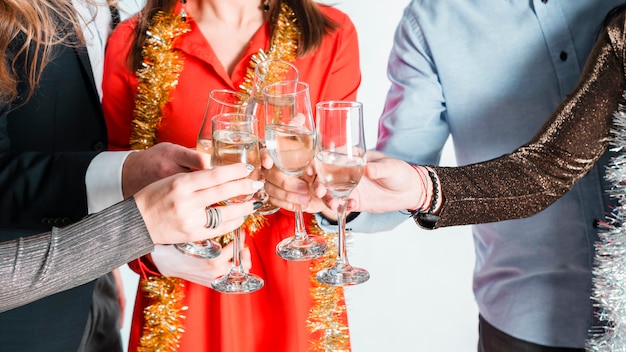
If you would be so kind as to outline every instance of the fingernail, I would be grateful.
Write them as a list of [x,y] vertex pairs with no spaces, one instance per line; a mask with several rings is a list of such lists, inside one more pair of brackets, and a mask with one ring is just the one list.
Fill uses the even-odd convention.
[[251,164],[246,164],[245,166],[248,172],[249,173],[253,172],[255,169],[255,167]]
[[263,206],[263,202],[254,202],[253,205],[253,209],[256,210],[262,207]]
[[253,185],[253,188],[257,190],[262,188],[264,186],[264,182],[260,181],[254,181],[252,187]]

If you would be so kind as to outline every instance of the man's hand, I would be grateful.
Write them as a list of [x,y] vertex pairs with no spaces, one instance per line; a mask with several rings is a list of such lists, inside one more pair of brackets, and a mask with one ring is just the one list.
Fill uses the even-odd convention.
[[[367,151],[368,162],[365,174],[349,197],[348,211],[353,211],[377,213],[410,209],[416,209],[423,204],[425,193],[424,184],[419,175],[412,166],[401,160],[389,157],[379,152]],[[318,197],[323,198],[329,208],[336,209],[338,204],[336,199],[331,196],[323,185],[318,182],[315,186],[315,191]]]
[[[210,288],[211,282],[220,276],[225,275],[229,272],[232,266],[233,241],[223,248],[222,252],[218,257],[211,259],[205,259],[192,257],[182,253],[172,245],[167,246],[157,245],[151,255],[154,263],[162,275],[172,277],[178,277]],[[252,267],[250,249],[246,247],[241,249],[241,262],[245,270],[249,270]]]
[[178,173],[210,168],[210,156],[191,149],[170,143],[160,143],[148,149],[132,153],[127,158],[123,166],[122,175],[122,189],[124,198],[128,198],[149,184],[161,179]]

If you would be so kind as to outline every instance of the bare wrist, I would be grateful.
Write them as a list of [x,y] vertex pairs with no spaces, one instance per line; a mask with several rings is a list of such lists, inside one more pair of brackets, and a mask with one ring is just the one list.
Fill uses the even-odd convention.
[[430,202],[430,198],[428,196],[429,190],[431,185],[429,185],[430,179],[428,174],[428,170],[423,166],[411,165],[418,177],[418,184],[419,194],[415,196],[415,206],[407,209],[411,214],[425,211],[429,209]]

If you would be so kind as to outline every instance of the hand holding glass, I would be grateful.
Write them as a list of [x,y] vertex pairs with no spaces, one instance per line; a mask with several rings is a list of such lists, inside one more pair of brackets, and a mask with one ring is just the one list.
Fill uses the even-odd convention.
[[[305,168],[313,159],[316,139],[307,83],[292,81],[285,81],[268,85],[263,91],[266,123],[265,128],[266,147],[273,160],[276,167],[289,176],[301,176]],[[324,254],[327,249],[327,245],[323,237],[310,235],[306,231],[302,211],[299,205],[295,207],[295,236],[284,239],[276,247],[277,254],[284,259],[297,261],[314,259]]]
[[321,270],[317,275],[318,281],[332,286],[346,286],[359,284],[367,281],[371,275],[364,269],[352,267],[348,261],[346,249],[346,209],[348,196],[359,182],[365,170],[366,162],[366,150],[364,137],[362,113],[362,104],[358,102],[342,101],[319,102],[316,106],[316,123],[318,135],[318,145],[315,160],[315,167],[319,181],[327,188],[331,195],[339,200],[338,213],[338,226],[339,230],[337,259],[333,267]]
[[[212,155],[212,127],[211,118],[218,114],[243,112],[247,106],[246,96],[238,92],[222,89],[217,89],[210,92],[201,128],[197,139],[197,143],[196,147],[197,151]],[[221,236],[217,240],[213,239],[208,239],[200,241],[180,243],[174,246],[185,254],[196,257],[208,259],[217,257],[221,252],[222,246],[218,241],[223,240],[226,236]]]

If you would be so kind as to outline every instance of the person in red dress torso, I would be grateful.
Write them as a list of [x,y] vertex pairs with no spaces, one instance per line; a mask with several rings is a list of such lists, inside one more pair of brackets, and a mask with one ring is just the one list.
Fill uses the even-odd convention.
[[[288,352],[307,351],[314,337],[306,325],[312,303],[310,262],[285,261],[276,255],[275,246],[281,240],[294,234],[294,214],[283,209],[266,217],[266,224],[253,234],[246,235],[245,242],[250,251],[252,264],[251,272],[265,279],[265,287],[251,294],[233,295],[221,294],[207,287],[187,281],[184,282],[184,304],[189,307],[182,321],[184,328],[178,351],[263,351]],[[264,8],[278,6],[277,2],[209,0],[188,0],[184,6],[191,30],[176,39],[174,47],[183,59],[183,69],[166,105],[162,109],[162,119],[156,134],[158,142],[171,142],[195,148],[197,135],[201,125],[209,93],[213,89],[240,90],[253,55],[269,47],[272,31],[268,13]],[[288,4],[307,4],[318,7],[320,13],[336,25],[322,37],[317,47],[297,56],[293,63],[300,71],[299,79],[310,84],[311,104],[325,100],[355,100],[361,79],[357,35],[353,24],[346,14],[333,7],[313,3],[309,0],[290,0]],[[137,18],[131,18],[118,26],[108,41],[103,88],[103,106],[106,117],[110,149],[128,149],[138,82],[134,69],[130,68],[128,59],[137,24]],[[144,323],[144,309],[151,300],[138,288],[129,343],[129,351],[137,351]],[[251,23],[238,33],[224,31],[222,36],[212,25],[220,19],[214,8],[224,10],[218,13],[240,14],[255,11],[253,15],[241,16]],[[129,264],[143,279],[161,275],[151,257],[147,256]],[[172,10],[179,14],[183,4],[177,3]],[[313,215],[304,213],[307,224],[311,223]],[[342,318],[347,322],[345,312]]]

